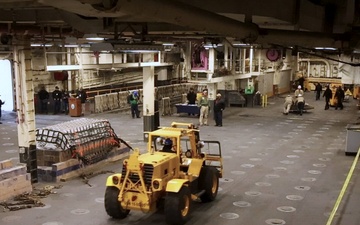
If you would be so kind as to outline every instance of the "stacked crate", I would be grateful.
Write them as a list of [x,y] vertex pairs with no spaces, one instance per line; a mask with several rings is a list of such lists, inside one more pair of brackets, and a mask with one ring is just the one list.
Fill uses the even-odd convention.
[[0,201],[5,201],[14,197],[21,194],[28,193],[32,191],[31,178],[30,174],[26,172],[26,165],[24,164],[13,165],[13,163],[10,159],[6,160],[0,161]]

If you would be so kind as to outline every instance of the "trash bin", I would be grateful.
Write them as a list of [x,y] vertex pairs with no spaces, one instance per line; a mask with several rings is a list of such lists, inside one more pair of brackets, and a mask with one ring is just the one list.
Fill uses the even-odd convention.
[[69,115],[72,117],[80,117],[82,114],[82,108],[81,99],[79,98],[69,98]]
[[348,124],[346,128],[347,128],[346,145],[345,154],[348,155],[353,155],[357,154],[358,150],[360,146],[360,124]]

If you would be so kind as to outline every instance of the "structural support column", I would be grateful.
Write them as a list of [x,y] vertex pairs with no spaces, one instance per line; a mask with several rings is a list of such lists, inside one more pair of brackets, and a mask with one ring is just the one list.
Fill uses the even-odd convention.
[[[153,66],[149,66],[147,67],[143,67],[143,109],[144,127],[144,131],[152,131],[158,128],[159,124],[159,118],[155,118],[155,114],[159,117],[158,107],[156,111],[155,108],[155,98],[154,77],[154,71],[155,71]],[[147,141],[149,135],[145,134],[144,135],[144,140]]]
[[31,55],[30,42],[26,39],[25,44],[26,48],[14,46],[14,68],[16,87],[16,101],[17,103],[16,108],[18,124],[17,128],[18,132],[18,141],[20,162],[27,164],[27,172],[31,174],[31,183],[38,182],[37,170],[35,132],[36,130],[35,121],[34,94],[32,69],[31,62]]

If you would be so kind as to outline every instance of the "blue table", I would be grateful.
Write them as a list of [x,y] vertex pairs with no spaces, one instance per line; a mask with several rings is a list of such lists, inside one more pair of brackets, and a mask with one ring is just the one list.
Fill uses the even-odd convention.
[[199,115],[200,113],[200,108],[195,104],[175,104],[175,105],[177,109],[177,113],[183,113],[194,114]]

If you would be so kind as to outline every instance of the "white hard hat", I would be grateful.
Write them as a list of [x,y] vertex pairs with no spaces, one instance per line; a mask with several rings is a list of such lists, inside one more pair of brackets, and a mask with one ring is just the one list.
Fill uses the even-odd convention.
[[219,93],[215,96],[220,97],[221,97],[221,94]]
[[303,95],[301,94],[297,95],[300,97]]
[[298,89],[301,89],[301,85],[298,85]]

